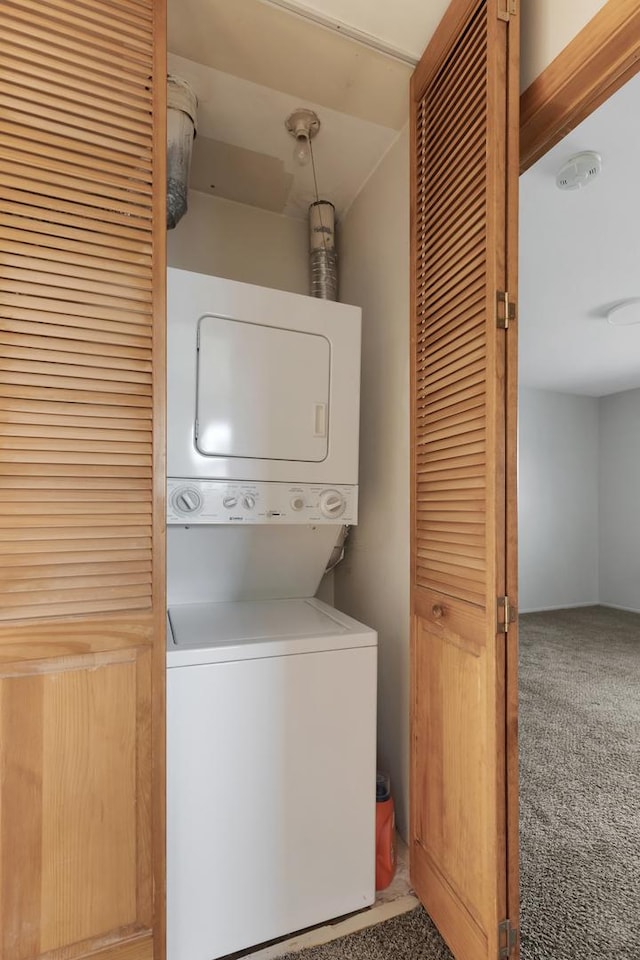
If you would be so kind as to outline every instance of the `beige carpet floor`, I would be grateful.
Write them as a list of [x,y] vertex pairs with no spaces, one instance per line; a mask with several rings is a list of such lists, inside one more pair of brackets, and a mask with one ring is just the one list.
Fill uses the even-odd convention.
[[522,960],[640,960],[640,616],[602,607],[585,608],[527,615],[520,618],[521,896]]

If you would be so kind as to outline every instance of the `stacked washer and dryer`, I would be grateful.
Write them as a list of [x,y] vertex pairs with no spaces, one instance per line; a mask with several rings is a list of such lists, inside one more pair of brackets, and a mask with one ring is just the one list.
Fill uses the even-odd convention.
[[360,350],[360,309],[180,270],[168,270],[168,439],[167,920],[168,960],[211,960],[365,907],[373,902],[375,875],[375,746],[377,638],[375,632],[313,597],[344,525],[357,523]]

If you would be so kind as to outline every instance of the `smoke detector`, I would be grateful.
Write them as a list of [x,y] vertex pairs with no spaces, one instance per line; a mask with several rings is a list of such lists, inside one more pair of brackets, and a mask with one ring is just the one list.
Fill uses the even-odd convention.
[[576,190],[585,186],[601,173],[602,161],[600,154],[594,151],[585,151],[571,157],[561,168],[556,175],[556,186],[562,190]]

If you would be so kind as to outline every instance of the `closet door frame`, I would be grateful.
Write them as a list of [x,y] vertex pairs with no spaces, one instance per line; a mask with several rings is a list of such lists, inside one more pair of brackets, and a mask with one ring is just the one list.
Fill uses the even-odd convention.
[[614,93],[640,71],[640,8],[636,0],[609,0],[520,96],[520,173],[524,172]]
[[[609,0],[600,10],[520,96],[520,174],[524,173],[629,80],[640,72],[640,7],[636,0]],[[517,724],[518,665],[515,657],[507,666],[507,688],[510,692],[510,711],[513,721]],[[507,527],[515,534],[518,528],[517,500],[509,497]],[[517,547],[510,551],[508,576],[514,583],[517,578]],[[512,822],[509,828],[512,835],[518,836],[518,822]],[[517,398],[509,406],[517,414]],[[510,809],[518,811],[516,804],[510,804]],[[511,850],[510,856],[517,856],[517,850]],[[517,765],[517,756],[510,761]]]

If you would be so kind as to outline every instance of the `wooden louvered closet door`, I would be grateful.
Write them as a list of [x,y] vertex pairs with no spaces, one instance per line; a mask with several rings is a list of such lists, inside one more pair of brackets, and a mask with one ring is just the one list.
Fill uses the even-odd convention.
[[518,912],[517,859],[516,624],[505,635],[499,598],[515,589],[514,506],[506,512],[515,490],[515,323],[504,329],[504,291],[515,296],[518,153],[517,15],[500,0],[454,0],[413,76],[412,87],[412,701],[411,871],[414,887],[458,960],[495,960],[509,943],[504,921],[516,928]]
[[98,960],[147,960],[164,956],[164,494],[165,76],[164,0],[3,0],[0,9],[0,957],[4,960],[72,960],[90,955]]

